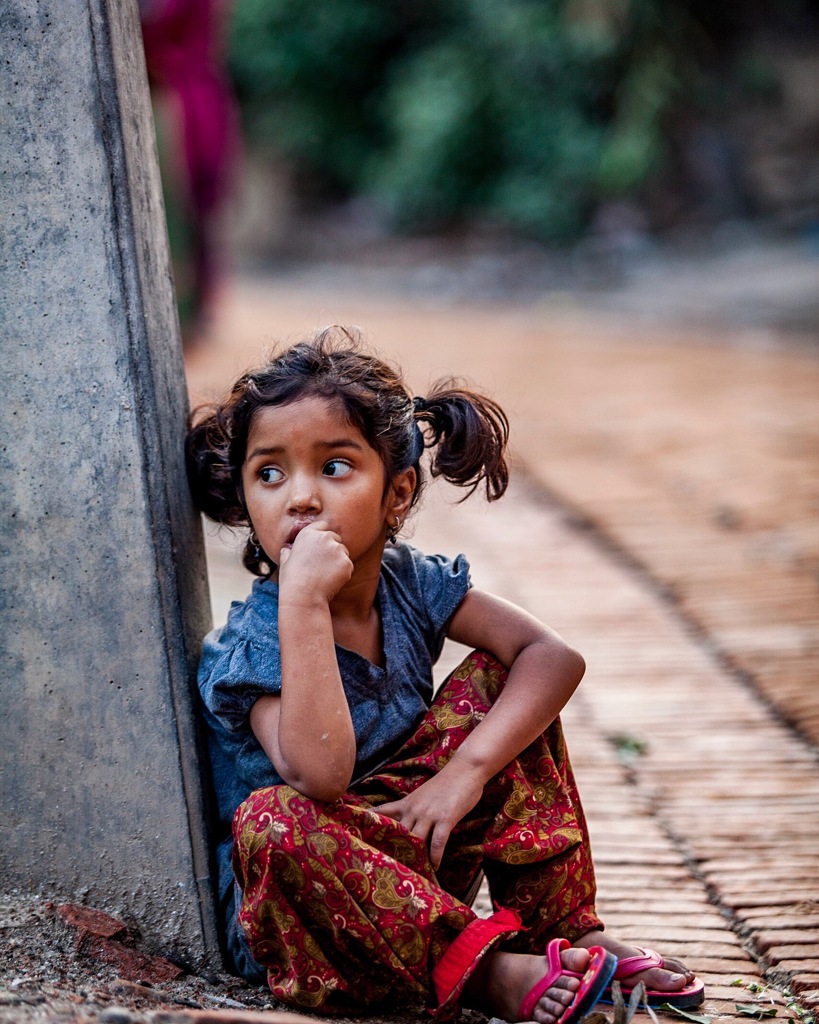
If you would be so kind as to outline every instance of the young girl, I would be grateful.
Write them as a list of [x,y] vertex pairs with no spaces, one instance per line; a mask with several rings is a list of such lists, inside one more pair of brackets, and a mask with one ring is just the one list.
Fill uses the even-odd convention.
[[[230,959],[246,978],[264,981],[283,1003],[325,1013],[350,1013],[423,1001],[443,1020],[465,1005],[510,1021],[570,1024],[588,1012],[615,976],[631,987],[643,979],[655,1000],[697,1005],[703,988],[683,966],[605,936],[594,908],[595,887],[587,830],[558,718],[585,671],[582,658],[550,630],[518,607],[471,586],[466,559],[426,555],[395,539],[422,491],[422,453],[432,450],[431,473],[496,500],[507,488],[507,419],[496,402],[448,382],[438,383],[426,399],[412,398],[394,370],[364,350],[351,331],[332,327],[239,379],[223,404],[195,412],[187,444],[194,499],[216,523],[251,528],[243,562],[258,577],[246,602],[233,604],[226,625],[206,637],[199,681],[209,733],[213,778],[224,835],[218,849],[219,885]],[[432,667],[447,637],[476,649],[433,696]],[[469,905],[484,872],[497,910],[481,920]]]

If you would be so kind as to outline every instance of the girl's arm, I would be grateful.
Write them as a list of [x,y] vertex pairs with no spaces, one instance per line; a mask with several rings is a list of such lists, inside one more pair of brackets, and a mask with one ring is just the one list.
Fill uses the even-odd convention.
[[475,589],[469,591],[453,617],[448,632],[450,638],[469,647],[486,650],[508,669],[507,681],[491,710],[454,755],[460,770],[474,770],[482,776],[484,784],[524,749],[556,719],[578,686],[585,671],[585,662],[581,655],[565,643],[560,636],[527,612],[511,603]]
[[404,799],[379,806],[379,811],[395,818],[416,834],[429,842],[432,864],[438,868],[451,829],[478,803],[486,783],[549,726],[566,704],[582,678],[586,666],[581,656],[552,631],[522,609],[490,594],[473,589],[469,591],[450,622],[448,637],[469,647],[487,650],[508,669],[507,682],[492,708],[437,775]]
[[352,565],[339,538],[320,523],[315,523],[300,533],[292,549],[283,550],[279,570],[279,636],[282,670],[282,696],[265,696],[256,701],[250,713],[251,728],[279,774],[288,784],[310,798],[332,802],[348,789],[354,770],[356,747],[351,715],[338,668],[329,602],[351,574]]

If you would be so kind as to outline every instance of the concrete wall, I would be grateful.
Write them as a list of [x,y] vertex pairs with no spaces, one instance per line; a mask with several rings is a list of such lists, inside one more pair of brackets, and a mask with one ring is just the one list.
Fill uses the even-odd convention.
[[0,744],[0,876],[3,884],[79,900],[137,922],[148,948],[197,965],[212,960],[214,947],[202,791],[192,716],[193,670],[210,613],[200,524],[189,503],[181,451],[186,397],[136,0],[0,0],[3,57],[0,202],[2,287],[0,383],[0,536],[2,630]]

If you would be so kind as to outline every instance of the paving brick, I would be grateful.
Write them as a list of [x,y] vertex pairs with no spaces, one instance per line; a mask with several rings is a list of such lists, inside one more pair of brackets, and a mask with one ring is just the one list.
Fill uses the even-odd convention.
[[789,869],[793,867],[803,867],[816,868],[816,857],[806,853],[796,856],[783,854],[780,858],[772,851],[754,851],[745,859],[729,855],[702,860],[699,865],[701,871],[708,873],[712,871],[740,872],[753,871],[760,869],[770,870]]
[[803,929],[792,928],[773,931],[754,931],[754,943],[756,948],[762,952],[766,952],[771,949],[792,944],[801,945],[809,944],[813,949],[819,951],[819,932]]
[[[661,877],[672,879],[684,877],[686,873],[682,869],[682,860],[678,853],[667,848],[663,850],[652,847],[625,846],[619,849],[606,848],[592,842],[595,861],[601,864],[630,865],[650,865],[658,869],[657,874]],[[586,813],[592,813],[588,808]]]
[[[692,883],[678,893],[677,889],[667,892],[649,892],[639,903],[639,910],[644,913],[671,914],[691,914],[718,913],[710,903],[708,896],[700,885]],[[616,893],[608,893],[604,900],[606,907],[614,910],[629,909],[635,906],[633,896]]]
[[791,907],[798,904],[801,894],[790,891],[768,891],[755,893],[742,891],[729,892],[724,890],[719,890],[719,899],[728,907],[736,910],[765,908],[778,906]]
[[[698,975],[708,987],[715,986],[720,986],[731,989],[734,994],[742,994],[746,986],[753,984],[759,985],[763,983],[761,973],[754,962],[750,961],[733,971],[715,971],[702,968],[697,971]],[[742,986],[733,984],[738,981],[742,982]]]
[[[617,864],[601,864],[599,872],[601,879],[616,878],[618,882],[624,882],[633,881],[635,885],[652,885],[663,886],[667,889],[672,887],[677,891],[677,882],[692,883],[691,872],[681,865],[677,864],[673,865],[661,863],[654,863],[650,871],[645,871],[642,866],[627,863]],[[702,887],[696,883],[697,889]],[[597,853],[594,859],[597,863]],[[587,808],[587,813],[592,813]]]
[[772,965],[772,972],[774,977],[780,977],[784,971],[791,977],[806,970],[810,970],[814,968],[816,963],[815,955],[811,960],[795,959],[784,959]]
[[772,945],[765,952],[765,957],[769,962],[780,964],[795,962],[799,962],[801,967],[815,965],[819,960],[819,946],[815,943],[809,943],[801,944],[793,943],[785,945]]
[[[738,1002],[749,1001],[754,997],[750,994],[743,987],[735,986],[724,976],[714,976],[714,980],[709,980],[700,975],[706,986],[706,996],[709,1001],[718,1000],[729,1002]],[[747,981],[752,981],[749,977]],[[759,978],[756,983],[759,984]]]
[[[742,878],[743,884],[754,883],[768,889],[785,881],[791,888],[795,884],[809,886],[815,889],[819,888],[819,868],[815,864],[811,867],[791,865],[785,863],[780,868],[767,870],[757,870],[752,867],[742,870]],[[712,884],[722,887],[730,888],[737,877],[737,871],[713,870],[703,869],[703,874],[708,880]]]
[[656,922],[648,922],[633,924],[627,924],[618,920],[618,938],[628,934],[641,945],[650,945],[665,953],[671,944],[695,943],[708,941],[730,947],[742,948],[742,941],[731,932],[723,928],[693,925],[689,927],[676,927],[672,920],[666,926],[658,926]]
[[696,958],[717,958],[727,963],[743,962],[749,957],[742,947],[729,941],[695,941],[677,942],[669,941],[664,943],[661,951],[662,955],[683,958],[688,962]]
[[748,911],[743,916],[744,922],[756,930],[770,932],[793,929],[805,928],[814,930],[819,928],[819,914],[803,914],[795,913],[788,906],[777,908],[767,908],[761,911]]
[[[770,838],[767,842],[746,833],[739,844],[735,835],[723,835],[719,828],[713,826],[706,835],[701,832],[687,837],[693,855],[697,860],[701,861],[727,854],[735,854],[738,846],[747,850],[749,857],[757,857],[760,850],[770,852],[771,848]],[[788,845],[792,852],[796,850],[807,856],[815,855],[816,843],[815,838],[792,833],[788,837]]]
[[724,936],[730,939],[731,933],[720,927],[717,919],[692,916],[687,919],[681,919],[674,915],[659,917],[655,915],[647,915],[640,917],[632,915],[611,913],[606,912],[604,916],[608,929],[619,935],[627,933],[632,936],[643,936],[637,940],[640,944],[659,942],[675,936],[681,941],[697,937],[720,938]]
[[800,992],[811,989],[819,989],[819,971],[797,971],[791,978],[791,986],[794,991]]

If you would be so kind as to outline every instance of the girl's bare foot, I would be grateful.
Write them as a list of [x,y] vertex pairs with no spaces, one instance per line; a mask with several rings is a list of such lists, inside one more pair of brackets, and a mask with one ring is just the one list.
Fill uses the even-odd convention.
[[[517,1021],[519,1009],[524,998],[549,969],[545,959],[541,956],[494,951],[487,955],[472,974],[464,991],[464,1005],[480,1010],[488,1016],[496,1016],[506,1021]],[[572,1001],[580,986],[580,979],[563,975],[540,997],[531,1018],[539,1024],[554,1024]],[[561,965],[564,969],[582,975],[589,966],[590,956],[585,948],[569,948],[560,953]]]
[[[623,983],[630,989],[643,980],[647,990],[661,991],[671,993],[682,990],[694,980],[694,975],[686,966],[676,959],[664,958],[664,968],[654,967],[629,976]],[[616,940],[606,932],[592,931],[576,940],[575,946],[586,948],[593,945],[602,946],[621,960],[642,955],[641,949]]]

